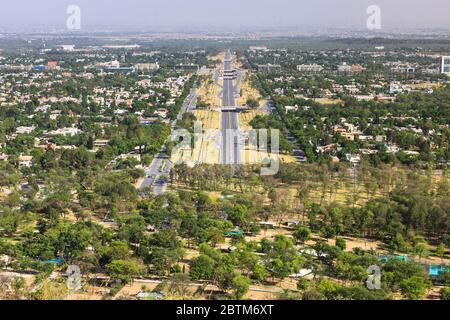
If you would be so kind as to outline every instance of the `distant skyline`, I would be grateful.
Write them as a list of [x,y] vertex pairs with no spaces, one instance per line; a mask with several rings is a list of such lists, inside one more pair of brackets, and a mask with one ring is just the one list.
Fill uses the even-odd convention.
[[311,27],[365,29],[367,17],[366,10],[369,5],[377,5],[381,8],[382,26],[381,32],[396,29],[422,29],[433,28],[450,29],[450,0],[444,0],[293,0],[229,0],[225,1],[207,0],[89,0],[16,0],[3,4],[0,13],[0,27],[20,29],[38,25],[60,28],[65,28],[67,18],[66,9],[69,5],[75,4],[81,8],[82,29],[89,31],[93,26],[123,28],[128,30],[135,29],[149,29],[159,27],[178,29],[182,28],[195,29],[213,27],[232,31],[254,27],[263,28],[286,27]]

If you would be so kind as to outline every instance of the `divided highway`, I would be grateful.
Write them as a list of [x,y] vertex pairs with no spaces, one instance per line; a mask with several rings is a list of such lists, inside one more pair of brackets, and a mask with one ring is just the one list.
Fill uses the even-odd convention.
[[237,90],[237,86],[233,86],[233,78],[226,75],[232,71],[232,55],[230,50],[228,50],[225,55],[224,64],[224,78],[222,96],[221,130],[222,144],[221,142],[220,160],[221,164],[236,165],[241,163],[240,156],[240,150],[238,132],[239,128],[238,119],[238,112],[228,110],[236,107],[235,96]]

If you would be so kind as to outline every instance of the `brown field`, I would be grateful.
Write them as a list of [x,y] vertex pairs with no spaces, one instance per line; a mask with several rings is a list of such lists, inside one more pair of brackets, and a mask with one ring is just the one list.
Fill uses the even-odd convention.
[[280,154],[274,156],[273,154],[256,150],[256,147],[248,145],[242,150],[241,151],[241,159],[243,164],[262,164],[264,159],[273,159],[273,157],[278,160],[282,163],[292,163],[296,161],[294,157],[293,156]]
[[430,88],[434,88],[434,89],[442,87],[442,84],[430,82],[426,82],[422,83],[412,84],[408,84],[406,85],[412,88],[410,89],[416,90],[424,89],[423,90]]
[[209,57],[210,60],[219,60],[223,62],[225,57],[225,53],[223,52],[220,53],[214,56]]
[[194,110],[193,113],[197,120],[198,121],[202,123],[203,130],[216,129],[220,129],[220,112],[212,110]]
[[260,110],[247,110],[249,111],[244,111],[239,114],[239,125],[241,130],[248,130],[252,129],[252,126],[250,124],[250,123],[256,116],[260,115],[261,116],[265,114]]
[[340,99],[336,99],[322,98],[317,98],[313,101],[319,104],[328,105],[338,104],[342,104],[344,102]]
[[197,90],[197,92],[199,99],[210,105],[212,107],[217,107],[221,105],[221,102],[219,96],[220,88],[214,84],[214,82],[211,75],[207,80],[202,82]]
[[[207,164],[217,164],[219,161],[219,150],[214,139],[214,136],[207,136],[203,135],[201,140],[195,145],[193,150],[185,149],[179,151],[174,157],[175,161],[183,159],[184,162],[190,164],[191,167],[197,162]],[[213,110],[194,110],[193,113],[202,126],[203,133],[208,130],[216,130],[220,129],[220,112]]]
[[260,101],[261,108],[264,104],[264,100],[263,100],[261,95],[257,89],[253,87],[249,77],[247,73],[246,72],[242,72],[242,78],[239,92],[240,96],[235,103],[239,106],[245,106],[248,99],[253,98],[251,99],[256,99]]

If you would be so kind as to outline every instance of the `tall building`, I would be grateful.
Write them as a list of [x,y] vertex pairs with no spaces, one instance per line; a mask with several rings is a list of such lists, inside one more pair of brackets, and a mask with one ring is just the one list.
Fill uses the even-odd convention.
[[443,56],[441,60],[441,73],[443,74],[450,75],[450,56]]

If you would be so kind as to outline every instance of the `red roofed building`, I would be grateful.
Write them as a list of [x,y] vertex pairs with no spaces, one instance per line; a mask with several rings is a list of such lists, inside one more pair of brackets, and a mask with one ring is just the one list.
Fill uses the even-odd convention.
[[49,70],[53,70],[57,69],[58,64],[57,63],[56,61],[49,61],[47,64],[48,71]]

